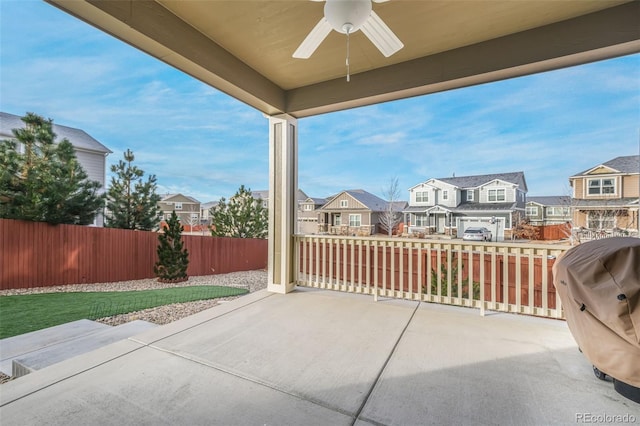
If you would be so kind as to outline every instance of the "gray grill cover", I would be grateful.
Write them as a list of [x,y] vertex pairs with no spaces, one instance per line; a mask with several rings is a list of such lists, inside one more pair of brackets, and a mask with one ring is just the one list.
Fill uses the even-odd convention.
[[553,268],[554,284],[562,302],[569,329],[587,359],[601,371],[616,379],[636,387],[640,387],[640,239],[628,237],[613,237],[588,242],[572,248],[556,261]]

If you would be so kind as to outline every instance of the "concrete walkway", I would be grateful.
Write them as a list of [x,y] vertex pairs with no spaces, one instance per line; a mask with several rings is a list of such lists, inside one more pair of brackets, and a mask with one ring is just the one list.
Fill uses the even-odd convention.
[[580,354],[564,322],[506,314],[479,315],[477,310],[385,299],[376,302],[369,296],[305,289],[284,296],[261,291],[42,370],[0,386],[0,421],[4,426],[17,425],[393,425],[455,424],[524,425],[575,424],[594,416],[632,416],[640,423],[640,406],[616,394],[610,382],[599,381],[593,375],[590,364]]

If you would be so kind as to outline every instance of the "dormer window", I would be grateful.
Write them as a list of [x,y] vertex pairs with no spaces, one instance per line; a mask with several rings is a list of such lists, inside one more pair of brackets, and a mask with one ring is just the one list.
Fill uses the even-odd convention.
[[472,190],[468,190],[467,192],[466,199],[468,201],[474,201],[474,192]]
[[348,206],[348,200],[340,200],[340,207],[343,208],[347,208]]

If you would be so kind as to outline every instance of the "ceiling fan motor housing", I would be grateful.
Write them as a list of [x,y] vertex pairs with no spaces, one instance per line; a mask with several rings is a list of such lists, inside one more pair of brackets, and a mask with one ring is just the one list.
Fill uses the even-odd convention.
[[371,14],[372,8],[371,0],[327,0],[324,7],[324,11],[325,17],[333,29],[338,32],[343,34],[356,32],[365,23]]

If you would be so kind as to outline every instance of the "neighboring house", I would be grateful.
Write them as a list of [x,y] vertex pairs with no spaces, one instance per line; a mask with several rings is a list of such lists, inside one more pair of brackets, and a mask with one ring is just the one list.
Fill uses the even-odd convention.
[[258,200],[262,200],[262,203],[264,208],[268,208],[269,191],[267,190],[258,190],[256,191],[251,191],[251,194],[254,199]]
[[218,201],[212,201],[205,203],[201,204],[200,211],[200,224],[208,226],[211,225],[211,216],[210,209],[218,205]]
[[[251,193],[254,198],[262,200],[264,208],[268,208],[269,192],[268,190],[259,190],[257,191],[252,191]],[[309,197],[302,190],[298,189],[297,194],[297,202],[299,206],[303,202]]]
[[409,207],[405,211],[405,223],[408,223],[409,234],[440,234],[461,237],[467,227],[482,226],[491,230],[494,240],[501,241],[511,237],[511,231],[514,221],[525,215],[525,204],[527,188],[524,172],[513,172],[496,174],[430,179],[409,189],[410,195]]
[[199,230],[201,213],[201,205],[199,201],[192,197],[177,193],[179,194],[167,194],[162,197],[158,204],[161,210],[161,222],[160,229],[162,229],[164,222],[169,219],[173,211],[175,211],[179,219],[181,224],[184,228],[184,232],[191,232]]
[[[53,123],[53,130],[56,135],[56,142],[66,138],[74,147],[78,161],[90,180],[98,181],[102,186],[98,193],[106,193],[106,157],[113,152],[84,131],[79,129],[60,125]],[[14,139],[13,129],[23,128],[26,124],[21,120],[21,116],[0,112],[0,140]],[[95,219],[93,225],[101,227],[104,226],[104,214],[98,214]],[[24,149],[20,143],[17,150]]]
[[528,196],[526,206],[526,217],[531,225],[542,226],[565,224],[572,221],[571,197],[567,196]]
[[[325,199],[308,197],[304,191],[298,189],[297,194],[297,201],[298,205],[297,212],[297,233],[303,234],[314,233],[317,231],[317,215],[314,211],[317,209],[327,201]],[[262,200],[263,206],[268,209],[269,191],[267,190],[260,190],[258,191],[252,191],[252,195],[255,199]]]
[[638,229],[638,216],[640,189],[640,155],[618,157],[578,173],[569,178],[570,185],[573,189],[573,221],[574,227],[580,227],[599,232],[623,231],[622,233],[633,233],[637,235]]
[[324,198],[317,198],[309,197],[299,204],[299,207],[297,217],[297,223],[298,227],[297,232],[300,234],[310,234],[318,232],[318,216],[317,212],[328,200]]
[[[330,199],[327,203],[317,210],[318,218],[318,232],[341,235],[351,235],[366,236],[378,233],[380,215],[386,210],[388,205],[387,201],[361,189],[343,191]],[[393,208],[400,216],[408,204],[405,202],[395,202]]]

